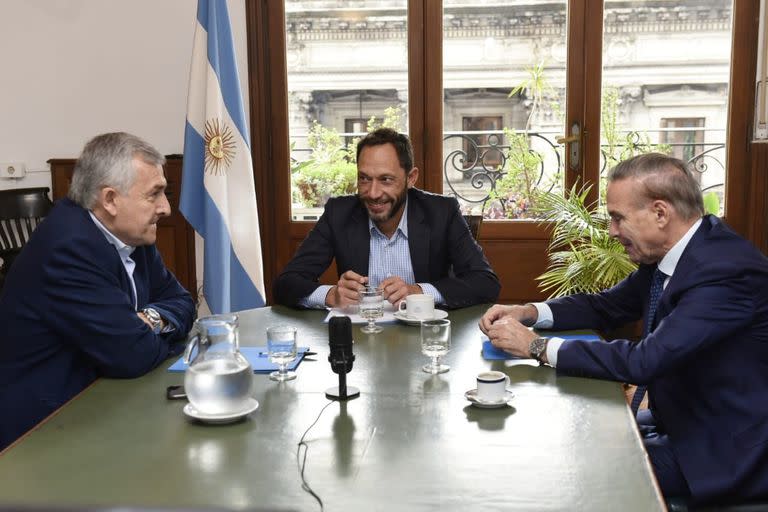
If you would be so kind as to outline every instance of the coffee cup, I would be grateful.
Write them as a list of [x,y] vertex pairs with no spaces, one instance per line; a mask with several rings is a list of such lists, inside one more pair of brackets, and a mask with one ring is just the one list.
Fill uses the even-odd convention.
[[500,402],[505,398],[510,379],[505,373],[498,371],[487,371],[477,374],[477,398],[485,402]]
[[405,300],[400,302],[398,309],[401,314],[404,314],[408,317],[420,320],[426,320],[434,318],[434,299],[431,295],[423,294],[413,294],[407,296]]

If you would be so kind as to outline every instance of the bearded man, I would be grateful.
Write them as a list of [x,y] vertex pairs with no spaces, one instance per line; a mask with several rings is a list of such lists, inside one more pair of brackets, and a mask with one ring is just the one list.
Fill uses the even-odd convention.
[[[381,288],[385,299],[395,305],[410,294],[427,294],[433,296],[437,305],[452,309],[494,301],[499,295],[500,283],[464,220],[456,199],[428,193],[414,188],[419,171],[413,164],[413,150],[408,137],[388,128],[381,128],[365,136],[357,145],[358,195],[330,199],[325,206],[324,213],[275,282],[274,295],[276,303],[307,308],[342,307],[358,303],[360,290],[369,285]],[[317,281],[335,258],[339,277],[336,285],[322,285]]]

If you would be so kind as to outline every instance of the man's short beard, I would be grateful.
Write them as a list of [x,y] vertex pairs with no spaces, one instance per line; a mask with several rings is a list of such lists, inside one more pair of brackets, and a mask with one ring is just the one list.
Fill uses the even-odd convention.
[[365,200],[358,196],[358,198],[366,209],[369,216],[374,222],[385,222],[393,218],[405,203],[407,197],[408,189],[406,188],[404,192],[393,200],[390,208],[388,212],[381,214],[384,218],[372,215]]

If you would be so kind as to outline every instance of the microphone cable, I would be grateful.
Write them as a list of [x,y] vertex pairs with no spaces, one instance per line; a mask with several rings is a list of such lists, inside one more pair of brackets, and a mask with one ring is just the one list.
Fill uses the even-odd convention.
[[[317,423],[328,406],[335,402],[329,399],[328,402],[321,410],[313,422],[305,431],[298,442],[296,455],[297,465],[301,480],[301,488],[312,496],[319,503],[321,512],[324,511],[324,505],[322,500],[318,494],[311,488],[305,477],[305,473],[306,461],[309,447],[305,440],[305,438],[309,432]],[[304,448],[303,453],[303,457],[302,454],[302,448]]]

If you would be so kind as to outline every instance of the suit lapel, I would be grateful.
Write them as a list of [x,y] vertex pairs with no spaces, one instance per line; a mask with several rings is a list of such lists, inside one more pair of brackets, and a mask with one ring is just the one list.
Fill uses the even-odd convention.
[[370,241],[370,234],[367,211],[360,204],[351,217],[349,229],[346,229],[346,237],[347,247],[360,247],[360,241],[365,239],[365,250],[354,251],[351,255],[351,270],[361,275],[365,276],[369,275]]
[[414,276],[416,282],[426,282],[431,281],[429,271],[430,231],[429,227],[425,221],[425,216],[420,204],[415,198],[416,193],[409,189],[408,212],[408,239],[412,265]]
[[669,314],[673,307],[672,299],[676,294],[682,283],[688,283],[688,276],[692,271],[696,270],[696,266],[693,256],[699,250],[701,245],[708,235],[713,226],[710,216],[705,216],[701,224],[694,234],[685,248],[675,268],[674,272],[662,294],[660,300],[654,320],[654,328],[658,325],[663,318]]
[[[90,217],[87,211],[76,205],[67,199],[67,205],[77,215],[82,219],[83,224],[86,228],[87,235],[98,247],[103,256],[102,260],[104,264],[108,265],[107,269],[116,277],[119,286],[126,294],[129,303],[133,306],[134,295],[132,287],[126,270],[115,247],[109,243],[105,236],[99,229]],[[138,304],[142,304],[139,300]]]

